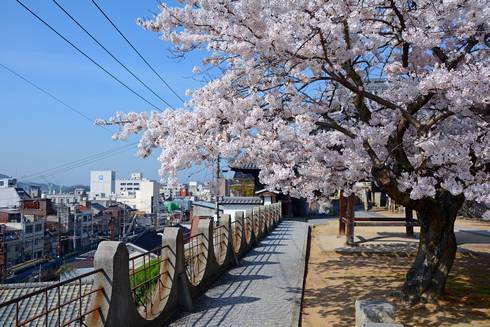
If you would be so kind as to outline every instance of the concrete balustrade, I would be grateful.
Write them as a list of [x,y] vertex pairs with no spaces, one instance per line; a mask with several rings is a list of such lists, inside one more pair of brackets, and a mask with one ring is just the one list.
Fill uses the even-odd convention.
[[239,259],[243,256],[280,222],[282,218],[280,202],[270,205],[262,206],[236,214],[232,223],[230,215],[225,214],[220,217],[218,226],[214,226],[212,219],[200,219],[197,233],[185,244],[181,228],[165,227],[162,239],[162,247],[159,256],[159,271],[157,276],[147,276],[148,280],[154,282],[154,286],[146,288],[148,292],[152,292],[143,305],[137,307],[132,293],[129,274],[130,270],[128,250],[122,242],[106,241],[100,243],[94,258],[94,268],[103,270],[105,274],[97,274],[93,288],[102,290],[91,295],[91,307],[99,309],[91,313],[85,321],[87,326],[163,326],[178,309],[192,310],[192,299],[204,293],[218,277],[231,266],[239,264]]
[[250,210],[246,210],[244,220],[245,220],[244,229],[245,236],[244,239],[247,246],[249,248],[254,244],[254,240],[253,235],[254,235],[253,230],[253,215],[252,210],[248,209]]

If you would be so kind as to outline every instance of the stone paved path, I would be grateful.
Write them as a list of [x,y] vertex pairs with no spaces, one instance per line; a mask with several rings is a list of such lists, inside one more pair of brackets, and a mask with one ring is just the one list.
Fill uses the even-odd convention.
[[182,313],[170,326],[298,326],[305,265],[305,257],[308,225],[302,222],[294,221],[283,221],[273,232],[263,239],[260,245],[252,249],[240,262],[240,266],[232,269],[226,273],[202,296],[195,300],[193,312]]

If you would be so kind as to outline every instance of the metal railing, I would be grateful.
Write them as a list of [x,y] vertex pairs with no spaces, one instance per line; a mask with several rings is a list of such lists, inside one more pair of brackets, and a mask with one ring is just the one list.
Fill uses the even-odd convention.
[[205,235],[200,233],[190,237],[185,245],[184,251],[185,263],[186,272],[189,279],[193,285],[196,285],[199,281],[201,273],[203,273],[206,265],[206,258],[204,253],[207,242]]
[[[104,292],[103,288],[92,289],[93,282],[89,283],[86,279],[99,273],[104,273],[102,269],[98,269],[48,286],[4,302],[0,303],[0,315],[4,317],[14,316],[7,321],[4,320],[5,326],[24,326],[29,324],[29,326],[77,326],[85,326],[85,318],[90,314],[97,311],[101,316],[101,310],[100,306],[90,309],[90,295],[99,292]],[[15,310],[15,314],[5,312],[9,310]],[[35,309],[41,307],[41,311]]]
[[[166,264],[170,265],[172,264],[167,254],[175,255],[169,246],[166,245],[135,256],[129,259],[129,273],[130,287],[133,299],[140,312],[145,318],[149,318],[151,315],[158,314],[158,312],[153,312],[153,308],[155,304],[154,297],[158,294],[160,302],[168,297],[170,293],[171,277],[168,269],[161,268]],[[169,279],[170,283],[165,283],[165,278]]]
[[226,232],[226,227],[225,225],[221,225],[216,227],[215,227],[213,231],[213,237],[214,251],[217,262],[220,264],[223,262],[226,256],[226,252],[228,240],[228,236]]

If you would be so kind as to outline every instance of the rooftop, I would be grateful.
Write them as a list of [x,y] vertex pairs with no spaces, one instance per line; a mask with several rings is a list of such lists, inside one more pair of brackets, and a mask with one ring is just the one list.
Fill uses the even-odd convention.
[[220,200],[219,204],[244,204],[242,205],[251,204],[262,204],[262,198],[258,197],[224,197]]
[[[0,297],[3,303],[13,299],[55,284],[58,282],[41,282],[39,283],[27,283],[5,284],[0,284]],[[19,313],[19,319],[24,320],[40,313],[46,308],[45,297],[45,293],[40,294],[32,297],[27,301],[22,301],[22,309]],[[61,303],[68,302],[78,296],[81,287],[82,294],[89,292],[92,287],[92,282],[83,282],[80,284],[79,282],[66,284],[60,287],[60,297]],[[61,321],[68,321],[77,316],[80,308],[79,301],[75,301],[62,307],[60,311]],[[10,326],[15,319],[16,309],[15,305],[11,305],[0,309],[0,326]],[[57,303],[58,299],[58,293],[57,289],[53,289],[48,292],[48,306],[51,307]],[[58,316],[57,314],[49,315],[47,326],[58,326],[57,320]],[[82,306],[84,311],[88,310],[90,296],[85,296],[82,301]],[[43,317],[36,321],[40,325],[44,325]]]
[[247,164],[237,165],[231,165],[230,168],[232,170],[260,170],[256,165],[255,163],[245,163]]

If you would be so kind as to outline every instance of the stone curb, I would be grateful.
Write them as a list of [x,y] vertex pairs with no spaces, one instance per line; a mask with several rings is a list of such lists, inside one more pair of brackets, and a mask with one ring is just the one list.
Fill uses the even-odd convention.
[[304,291],[305,285],[307,268],[308,260],[307,261],[308,256],[310,241],[311,226],[304,222],[304,227],[306,235],[303,244],[301,251],[301,260],[298,264],[299,268],[298,281],[297,285],[301,285],[301,291],[299,295],[299,299],[298,304],[294,306],[292,316],[291,323],[291,327],[295,327],[300,326],[301,320],[301,312],[304,295]]

